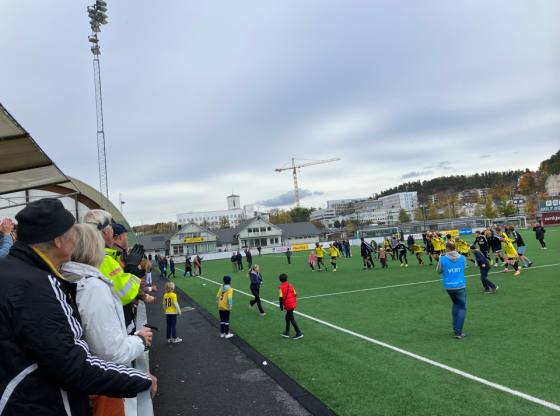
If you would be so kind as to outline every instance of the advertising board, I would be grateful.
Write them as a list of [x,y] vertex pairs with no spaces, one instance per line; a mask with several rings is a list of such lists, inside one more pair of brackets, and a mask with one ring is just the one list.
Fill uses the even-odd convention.
[[292,250],[293,252],[309,250],[309,245],[307,244],[301,244],[299,245],[292,245]]
[[466,235],[473,234],[472,228],[470,229],[463,229],[459,230],[459,235]]
[[542,213],[549,212],[560,212],[560,200],[546,200],[544,201],[539,201],[540,210]]
[[199,237],[197,238],[185,238],[184,237],[183,242],[186,243],[203,242],[204,241],[204,237]]
[[543,213],[542,216],[543,225],[558,224],[560,224],[560,212],[556,213]]
[[292,247],[288,246],[283,246],[281,247],[275,247],[274,250],[276,253],[280,253],[285,252]]
[[460,235],[459,230],[449,230],[447,231],[443,231],[442,234],[444,236],[449,235],[453,236],[457,236]]

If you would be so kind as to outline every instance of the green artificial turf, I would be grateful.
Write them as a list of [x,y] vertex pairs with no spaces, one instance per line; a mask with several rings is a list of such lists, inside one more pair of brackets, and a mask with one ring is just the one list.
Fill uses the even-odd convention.
[[[453,335],[451,310],[452,304],[433,265],[418,267],[415,257],[409,254],[409,268],[400,268],[398,261],[388,260],[389,268],[382,270],[377,260],[375,270],[363,270],[358,246],[352,248],[353,259],[338,259],[339,271],[311,272],[307,262],[309,252],[295,252],[290,266],[283,254],[254,257],[254,264],[260,265],[264,283],[261,287],[261,297],[275,304],[262,303],[267,316],[260,317],[257,307],[249,309],[250,296],[234,291],[230,328],[339,415],[535,415],[558,414],[555,410],[462,376],[299,315],[295,317],[305,337],[300,340],[284,339],[279,334],[285,330],[284,312],[280,312],[278,305],[279,273],[286,273],[297,291],[298,305],[296,311],[470,374],[552,403],[560,404],[559,311],[559,289],[560,266],[540,267],[559,263],[560,229],[551,229],[546,233],[548,250],[541,250],[531,230],[521,232],[527,245],[527,255],[534,263],[532,268],[523,270],[520,276],[499,273],[503,268],[494,268],[488,278],[500,287],[496,295],[482,295],[478,267],[467,268],[467,312],[464,330],[469,336],[458,341]],[[224,275],[231,275],[234,289],[250,294],[248,272],[233,273],[230,259],[203,263],[204,280],[198,277],[182,277],[182,271],[173,281],[198,303],[217,317],[215,296]],[[435,282],[305,299],[309,296],[427,281]],[[474,240],[474,236],[465,236],[467,242]]]

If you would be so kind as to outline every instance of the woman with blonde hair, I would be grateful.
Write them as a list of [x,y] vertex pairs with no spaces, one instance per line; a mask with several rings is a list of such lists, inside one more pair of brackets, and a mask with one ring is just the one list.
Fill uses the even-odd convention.
[[255,264],[249,269],[248,276],[251,282],[250,289],[252,293],[255,297],[254,299],[250,301],[250,309],[253,309],[254,304],[256,303],[259,309],[261,316],[267,315],[266,314],[263,309],[261,304],[260,293],[260,287],[263,283],[262,277],[259,271],[259,266]]
[[[76,245],[72,253],[71,261],[64,264],[61,269],[61,274],[70,282],[77,283],[76,300],[84,333],[84,339],[87,343],[91,354],[107,361],[131,367],[131,362],[144,352],[145,347],[150,347],[152,339],[152,331],[148,328],[144,329],[133,335],[127,335],[123,310],[120,298],[115,291],[113,281],[103,276],[98,267],[103,263],[106,252],[104,242],[99,232],[89,224],[76,224]],[[124,407],[122,399],[113,399],[97,396],[103,403],[98,403],[98,407],[115,406],[123,409],[116,414],[124,414]],[[130,406],[136,408],[136,400],[126,399],[126,408],[128,413]]]

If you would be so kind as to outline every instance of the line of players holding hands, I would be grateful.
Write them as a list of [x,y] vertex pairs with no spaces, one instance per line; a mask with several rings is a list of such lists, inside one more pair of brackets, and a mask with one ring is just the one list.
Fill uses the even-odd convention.
[[[516,271],[515,275],[519,275],[522,268],[518,265],[521,259],[524,268],[530,267],[533,263],[525,256],[525,244],[520,234],[516,231],[514,225],[506,226],[487,227],[484,232],[476,231],[474,244],[470,245],[458,236],[446,235],[447,240],[456,242],[457,251],[476,266],[476,261],[471,258],[469,250],[474,253],[478,250],[493,266],[497,268],[501,259],[504,274],[509,271],[509,264]],[[424,248],[427,253],[432,267],[434,258],[438,262],[441,255],[445,254],[445,240],[441,233],[427,232],[423,235],[425,246],[417,245],[411,235],[408,239],[408,248],[400,240],[392,246],[391,241],[386,237],[381,248],[377,249],[373,248],[377,245],[372,239],[372,245],[366,244],[362,238],[362,257],[364,257],[364,268],[373,268],[374,266],[367,257],[367,251],[380,253],[380,257],[383,267],[387,267],[384,259],[387,254],[391,254],[394,261],[397,254],[402,267],[408,267],[407,251],[415,255],[419,263],[418,266],[424,266],[421,256]],[[490,249],[494,255],[496,263],[490,257]],[[513,245],[517,243],[517,250]]]
[[[504,274],[509,271],[510,264],[515,271],[515,275],[519,275],[522,268],[530,267],[533,263],[525,256],[525,244],[520,234],[516,231],[514,225],[489,227],[482,232],[476,230],[474,243],[470,245],[458,236],[446,235],[447,241],[454,241],[458,252],[464,256],[476,266],[477,262],[470,257],[470,252],[474,254],[479,251],[489,262],[491,266],[498,267],[501,259]],[[373,239],[370,245],[362,237],[361,242],[361,255],[363,259],[364,269],[374,269],[372,253],[377,253],[383,268],[388,267],[387,256],[391,255],[394,261],[398,257],[402,267],[408,267],[407,252],[414,254],[421,267],[425,264],[421,257],[424,249],[427,253],[430,261],[429,266],[434,265],[433,260],[437,263],[441,255],[445,255],[445,246],[446,242],[441,233],[425,232],[423,236],[425,244],[422,246],[416,243],[411,234],[408,238],[408,247],[393,235],[392,242],[386,236],[383,243],[378,245]],[[320,244],[316,242],[316,247],[312,249],[308,264],[314,272],[316,264],[321,272],[321,264],[328,270],[323,261],[324,255],[330,255],[330,262],[333,267],[333,272],[337,271],[336,259],[341,256],[340,250],[331,243],[327,252]],[[490,249],[494,255],[495,261],[490,257]],[[523,267],[519,266],[519,261],[523,262]],[[517,243],[517,249],[513,245]]]

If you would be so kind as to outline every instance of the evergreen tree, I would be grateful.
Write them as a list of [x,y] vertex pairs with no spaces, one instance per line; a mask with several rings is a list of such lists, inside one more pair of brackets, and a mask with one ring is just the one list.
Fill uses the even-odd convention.
[[402,207],[399,211],[399,213],[398,218],[400,223],[406,223],[410,222],[410,217]]
[[335,220],[334,225],[335,228],[340,228],[341,226],[340,222],[339,220]]
[[430,220],[436,220],[440,219],[440,216],[438,212],[437,208],[435,204],[430,204],[429,211],[427,219]]

